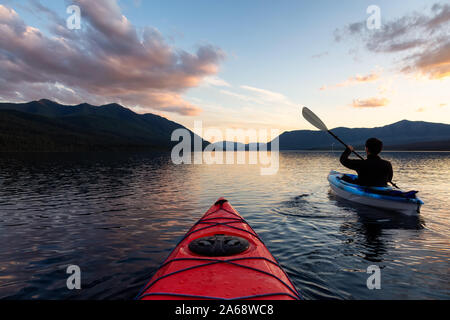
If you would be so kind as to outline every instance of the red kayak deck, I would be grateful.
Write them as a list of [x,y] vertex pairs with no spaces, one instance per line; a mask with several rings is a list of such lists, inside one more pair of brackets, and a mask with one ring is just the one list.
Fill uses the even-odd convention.
[[[221,197],[189,231],[183,238],[149,282],[139,294],[138,299],[145,300],[236,300],[299,300],[300,296],[286,274],[255,232],[250,226],[226,200]],[[248,247],[243,253],[225,256],[206,256],[192,252],[189,245],[193,240],[217,235],[243,238],[248,241]]]

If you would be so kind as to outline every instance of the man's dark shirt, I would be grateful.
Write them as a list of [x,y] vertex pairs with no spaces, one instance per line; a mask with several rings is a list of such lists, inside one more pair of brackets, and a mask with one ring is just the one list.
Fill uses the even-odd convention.
[[348,158],[351,153],[350,149],[347,148],[341,156],[340,161],[344,166],[350,169],[357,171],[358,175],[357,183],[364,186],[386,186],[388,182],[392,181],[393,175],[393,171],[391,163],[389,161],[383,160],[378,156],[373,155],[369,155],[366,160],[352,160]]

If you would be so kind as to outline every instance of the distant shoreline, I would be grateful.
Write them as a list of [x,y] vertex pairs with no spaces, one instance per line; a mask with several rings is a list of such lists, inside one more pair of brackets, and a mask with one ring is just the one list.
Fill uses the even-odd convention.
[[[86,103],[74,106],[65,106],[52,101],[43,99],[26,103],[0,103],[0,153],[38,153],[111,152],[115,153],[132,152],[170,151],[183,141],[172,141],[173,133],[179,129],[186,131],[192,140],[186,142],[193,148],[193,137],[201,138],[203,149],[210,143],[180,124],[154,114],[138,114],[118,104],[111,104],[100,106],[94,106]],[[358,149],[364,149],[365,140],[370,137],[376,137],[383,141],[386,151],[397,152],[450,152],[450,124],[403,120],[383,127],[369,128],[349,128],[339,127],[331,130],[344,141]],[[231,141],[241,139],[237,137],[229,138],[234,150],[241,148],[245,150],[256,148],[271,149],[283,151],[318,152],[342,152],[343,147],[324,131],[298,130],[281,133],[275,140],[259,144],[253,143],[245,144]],[[227,140],[213,143],[225,150],[228,145]],[[259,139],[248,136],[244,141]]]
[[[132,154],[155,153],[163,154],[166,153],[171,153],[171,150],[166,150],[150,149],[148,150],[111,150],[89,151],[0,151],[0,155],[28,154],[48,154],[46,155],[55,154],[87,154],[91,155],[100,154]],[[381,153],[446,153],[450,153],[450,150],[385,150]],[[316,150],[279,150],[279,152],[288,153],[330,153],[341,154],[344,150],[338,151]],[[234,150],[230,152],[261,152],[259,151],[236,151]],[[363,155],[366,152],[363,150],[355,150]],[[226,152],[225,150],[222,152]]]

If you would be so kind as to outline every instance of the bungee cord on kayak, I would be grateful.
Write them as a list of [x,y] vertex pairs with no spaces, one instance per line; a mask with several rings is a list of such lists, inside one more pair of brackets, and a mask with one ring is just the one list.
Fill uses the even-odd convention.
[[[183,272],[189,271],[193,269],[210,266],[215,264],[224,263],[244,268],[265,274],[276,279],[292,292],[292,294],[284,292],[278,292],[254,295],[243,297],[234,297],[229,299],[216,297],[209,299],[235,300],[239,300],[251,298],[285,295],[297,299],[301,299],[301,298],[297,291],[278,277],[266,271],[236,263],[236,261],[253,260],[263,260],[272,264],[280,268],[282,267],[276,262],[263,257],[248,257],[246,258],[239,258],[224,260],[219,259],[197,258],[185,258],[173,259],[164,263],[160,268],[162,268],[171,263],[182,261],[201,261],[206,263],[187,268],[181,269],[172,273],[162,276],[154,280],[140,291],[146,291],[150,288],[157,282],[163,279],[177,274]],[[154,292],[145,294],[140,293],[136,299],[141,299],[147,296],[157,296],[174,295],[173,293],[159,292]],[[193,295],[179,294],[175,294],[178,296],[185,296],[194,297]],[[206,296],[195,295],[195,297],[200,298]]]
[[[164,297],[169,297],[183,299],[247,300],[258,299],[284,299],[297,300],[301,297],[278,262],[269,252],[261,239],[251,227],[231,206],[226,199],[219,199],[198,222],[194,224],[177,245],[149,282],[139,293],[136,299],[160,299]],[[246,248],[237,252],[219,253],[219,256],[211,257],[215,253],[206,251],[203,255],[192,250],[191,244],[197,240],[210,239],[211,236],[230,237],[232,246],[237,238],[245,239],[249,244]],[[243,288],[237,288],[236,283],[240,283]],[[207,291],[210,295],[202,294]],[[204,240],[206,246],[209,241]]]
[[156,293],[151,293],[143,295],[140,297],[143,298],[154,296],[161,296],[161,295],[165,296],[183,298],[195,299],[218,300],[230,301],[237,300],[255,300],[261,298],[267,298],[277,296],[285,296],[291,298],[295,300],[299,300],[298,298],[286,293],[275,293],[263,294],[247,296],[240,297],[229,299],[218,297],[207,296],[197,295],[179,294],[173,293],[162,293],[164,294]]

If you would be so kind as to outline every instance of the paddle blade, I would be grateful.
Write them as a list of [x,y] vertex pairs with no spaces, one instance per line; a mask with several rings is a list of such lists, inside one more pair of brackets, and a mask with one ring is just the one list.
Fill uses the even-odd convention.
[[305,119],[314,126],[320,130],[324,131],[328,131],[328,129],[326,125],[320,120],[320,118],[315,115],[311,110],[306,107],[304,107],[302,111],[302,114]]

